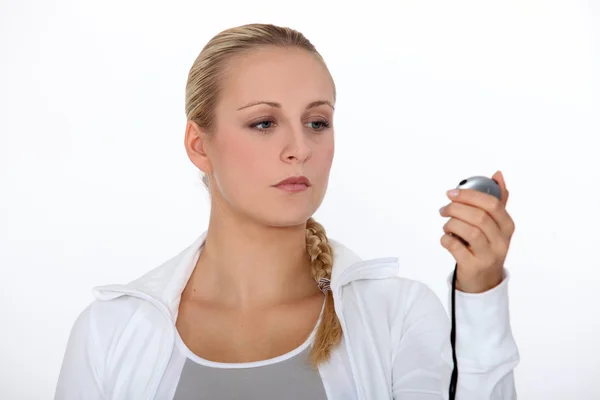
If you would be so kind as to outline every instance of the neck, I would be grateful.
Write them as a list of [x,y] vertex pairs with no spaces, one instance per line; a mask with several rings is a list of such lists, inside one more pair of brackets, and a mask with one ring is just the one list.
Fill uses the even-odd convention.
[[188,293],[199,300],[234,308],[249,308],[262,307],[300,299],[319,293],[317,284],[312,277],[310,265],[306,252],[305,224],[289,227],[272,227],[252,221],[235,219],[230,216],[216,216],[212,214],[204,246],[188,285]]

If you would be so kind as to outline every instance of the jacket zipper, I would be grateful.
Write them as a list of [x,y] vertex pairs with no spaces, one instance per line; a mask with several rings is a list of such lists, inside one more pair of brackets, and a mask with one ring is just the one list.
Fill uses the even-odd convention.
[[[362,399],[362,387],[360,386],[360,382],[358,378],[357,371],[351,347],[348,340],[345,340],[345,347],[347,352],[355,388],[357,395],[357,399],[360,400]],[[337,295],[334,295],[334,308],[336,309],[336,313],[342,327],[342,332],[348,332],[347,327],[345,320],[343,316],[343,311],[340,299],[341,297],[341,292],[342,288],[338,287],[336,290]]]
[[[379,264],[385,264],[393,262],[397,262],[397,258],[392,257],[363,261],[356,263],[344,270],[335,283],[334,306],[343,331],[348,332],[343,313],[341,298],[341,294],[342,288],[353,280],[351,276],[356,271],[362,269],[369,269],[372,265]],[[346,340],[346,349],[357,393],[358,400],[363,399],[363,389],[358,378],[356,365],[350,345],[348,340]]]
[[153,297],[143,292],[139,291],[122,289],[123,288],[111,288],[110,291],[138,298],[149,302],[161,311],[161,312],[168,322],[168,327],[170,335],[170,343],[168,347],[171,349],[166,356],[165,353],[164,348],[161,355],[163,359],[159,370],[160,372],[156,381],[151,384],[149,391],[150,398],[149,396],[148,400],[154,400],[163,377],[166,372],[175,343],[175,332],[171,315],[164,305]]

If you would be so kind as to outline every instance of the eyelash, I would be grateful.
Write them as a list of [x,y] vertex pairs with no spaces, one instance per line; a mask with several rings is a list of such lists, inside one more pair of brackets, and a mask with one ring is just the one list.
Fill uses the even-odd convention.
[[[258,122],[251,124],[250,127],[259,131],[264,134],[268,133],[270,128],[257,128],[257,125],[260,125],[264,123],[269,123],[275,124],[275,121],[271,119],[265,119]],[[329,121],[325,119],[318,119],[320,120],[316,120],[309,122],[312,123],[320,123],[321,125],[321,129],[318,129],[315,131],[320,132],[326,129],[330,128],[331,125]]]

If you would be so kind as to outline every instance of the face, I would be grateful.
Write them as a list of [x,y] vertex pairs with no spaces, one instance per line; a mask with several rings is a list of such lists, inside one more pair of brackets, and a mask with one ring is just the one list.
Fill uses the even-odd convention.
[[[195,164],[210,175],[213,207],[217,206],[272,226],[290,226],[303,224],[318,209],[325,195],[334,154],[333,110],[334,102],[334,86],[326,67],[307,51],[300,49],[267,48],[259,49],[231,60],[221,86],[222,90],[216,110],[216,130],[205,138],[200,134],[197,141],[202,144],[205,155],[196,158]],[[278,185],[283,179],[305,177],[309,185],[301,183]]]

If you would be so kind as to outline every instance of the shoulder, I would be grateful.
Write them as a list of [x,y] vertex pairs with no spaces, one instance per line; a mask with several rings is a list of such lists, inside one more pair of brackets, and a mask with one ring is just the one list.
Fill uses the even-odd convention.
[[368,343],[363,346],[374,351],[369,343],[377,343],[377,353],[380,359],[387,360],[392,353],[392,363],[400,349],[413,349],[419,352],[425,347],[441,351],[450,333],[450,321],[440,299],[428,285],[420,281],[397,276],[380,279],[362,279],[351,282],[344,289],[340,298],[341,304],[339,308],[348,330],[354,333],[355,343],[363,343],[363,338],[368,338]]
[[147,301],[130,296],[122,296],[108,300],[101,300],[97,299],[91,302],[81,311],[73,325],[71,332],[71,336],[87,344],[92,349],[106,355],[123,339],[129,337],[135,332],[139,332],[140,329],[152,329],[163,316],[156,308]]
[[444,308],[439,298],[431,288],[423,282],[401,276],[397,257],[389,257],[374,259],[363,259],[350,249],[338,241],[330,240],[334,254],[334,262],[332,276],[332,284],[343,286],[341,299],[345,304],[346,301],[364,303],[365,307],[383,310],[389,318],[397,320],[400,316],[418,312],[432,312],[446,317]]
[[428,316],[439,321],[442,326],[448,322],[448,317],[440,299],[430,287],[423,282],[399,276],[380,279],[368,279],[355,281],[350,284],[351,289],[347,291],[353,300],[362,303],[370,313],[386,320],[390,326],[403,326],[411,323],[424,316]]

